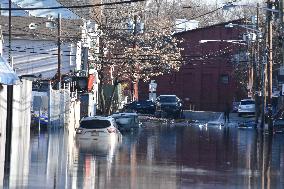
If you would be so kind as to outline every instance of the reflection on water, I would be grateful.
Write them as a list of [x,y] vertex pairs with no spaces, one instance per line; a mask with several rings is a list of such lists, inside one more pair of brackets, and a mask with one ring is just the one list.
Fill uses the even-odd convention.
[[253,130],[241,130],[234,126],[188,125],[184,126],[171,124],[144,124],[143,128],[136,132],[130,133],[123,133],[122,141],[112,143],[107,145],[93,141],[75,141],[74,131],[52,130],[42,133],[32,133],[29,140],[22,135],[18,135],[18,142],[12,146],[12,157],[13,171],[10,172],[10,185],[14,188],[121,188],[141,189],[160,188],[174,189],[179,188],[250,188],[254,189],[263,188],[280,189],[284,188],[284,135],[276,135],[272,138],[264,137]]

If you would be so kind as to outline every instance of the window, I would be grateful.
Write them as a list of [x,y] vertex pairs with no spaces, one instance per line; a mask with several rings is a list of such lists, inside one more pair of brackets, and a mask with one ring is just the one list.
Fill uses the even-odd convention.
[[110,121],[106,120],[84,120],[80,123],[80,127],[82,128],[89,129],[100,129],[109,127],[111,125]]
[[220,77],[220,82],[223,84],[228,84],[229,82],[229,76],[225,74],[222,74]]
[[251,100],[243,100],[245,101],[241,101],[241,105],[246,105],[255,104],[255,101]]
[[168,103],[174,102],[178,101],[177,100],[175,96],[160,96],[159,98],[159,102],[165,103],[169,102]]

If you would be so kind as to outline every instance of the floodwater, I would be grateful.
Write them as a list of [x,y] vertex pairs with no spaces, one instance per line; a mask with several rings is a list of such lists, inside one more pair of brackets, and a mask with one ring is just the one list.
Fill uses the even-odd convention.
[[[241,189],[284,189],[284,134],[275,134],[272,139],[264,137],[251,129],[239,129],[232,124],[225,126],[214,126],[165,123],[154,123],[150,121],[144,123],[140,130],[130,133],[123,133],[122,141],[116,141],[110,145],[97,145],[90,141],[78,141],[74,139],[74,128],[67,131],[55,129],[39,132],[31,132],[29,139],[20,136],[17,143],[12,145],[10,171],[2,174],[3,188],[63,188],[128,189],[183,189],[187,188],[218,189],[228,188]],[[3,160],[1,166],[3,167]]]

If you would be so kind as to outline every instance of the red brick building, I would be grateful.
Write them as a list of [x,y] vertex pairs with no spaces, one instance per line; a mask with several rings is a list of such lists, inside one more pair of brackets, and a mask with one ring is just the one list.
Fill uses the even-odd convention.
[[[155,79],[158,85],[157,90],[157,95],[164,94],[175,94],[182,99],[186,109],[190,109],[206,111],[223,111],[226,103],[231,103],[235,100],[239,100],[243,98],[245,93],[241,90],[233,76],[233,57],[240,52],[242,52],[246,49],[246,45],[232,40],[241,40],[244,32],[242,28],[237,26],[233,27],[226,27],[224,26],[230,23],[241,23],[241,20],[237,20],[226,23],[223,23],[202,28],[200,28],[175,34],[177,38],[184,39],[181,45],[183,49],[182,55],[185,63],[178,72],[157,77]],[[139,82],[139,99],[148,99],[149,94],[148,89],[148,83]]]

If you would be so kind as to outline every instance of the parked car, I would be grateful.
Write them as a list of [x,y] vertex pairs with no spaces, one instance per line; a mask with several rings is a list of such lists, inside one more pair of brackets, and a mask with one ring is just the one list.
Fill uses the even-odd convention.
[[123,111],[134,111],[138,113],[149,114],[154,114],[155,112],[156,106],[155,108],[155,103],[153,101],[149,100],[138,100],[140,101],[135,101],[125,105],[123,109]]
[[273,130],[276,132],[284,132],[284,110],[282,109],[280,109],[273,117]]
[[255,120],[248,120],[238,123],[238,128],[242,129],[247,128],[245,129],[250,128],[256,128],[257,126],[257,122],[256,124]]
[[130,131],[134,129],[138,129],[140,124],[138,118],[138,114],[136,113],[115,113],[117,114],[113,114],[112,116],[115,120],[118,126],[118,129],[121,131]]
[[103,142],[110,142],[113,140],[120,140],[121,136],[121,134],[115,121],[112,117],[95,116],[93,117],[86,117],[81,119],[79,128],[76,129],[76,137],[79,139],[84,139],[88,140],[90,139],[95,140],[99,140]]
[[241,99],[240,105],[238,107],[238,115],[241,116],[245,114],[253,114],[251,115],[255,114],[255,101],[252,99],[243,99],[242,101]]
[[156,102],[156,111],[155,113],[157,117],[169,117],[178,118],[182,117],[183,110],[182,109],[182,103],[180,99],[175,95],[161,95],[157,97]]

